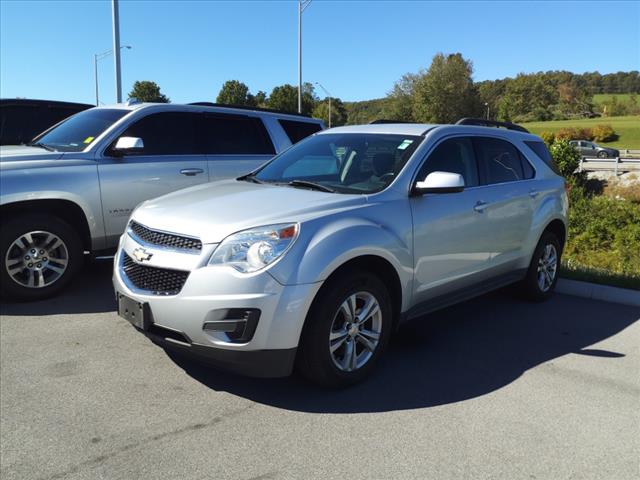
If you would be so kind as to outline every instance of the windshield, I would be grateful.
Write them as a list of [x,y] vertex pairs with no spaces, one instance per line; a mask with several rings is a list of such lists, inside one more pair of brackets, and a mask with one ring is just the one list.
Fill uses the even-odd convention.
[[33,143],[42,145],[60,151],[67,151],[74,152],[81,151],[88,147],[92,142],[108,128],[118,120],[131,111],[124,109],[99,109],[95,108],[84,111],[72,116],[48,132],[35,138]]
[[380,191],[387,187],[402,169],[421,141],[423,137],[391,134],[336,133],[313,136],[297,144],[275,158],[252,177],[260,182],[286,184],[302,188],[313,188],[314,184],[321,190],[342,193],[368,194]]

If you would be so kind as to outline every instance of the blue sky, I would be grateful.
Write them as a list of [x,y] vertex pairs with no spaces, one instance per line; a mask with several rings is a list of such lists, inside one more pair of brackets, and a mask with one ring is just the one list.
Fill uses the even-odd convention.
[[[559,69],[581,72],[598,70],[602,73],[640,69],[640,2],[469,2],[335,1],[313,0],[303,15],[303,80],[318,81],[342,100],[362,100],[384,96],[401,75],[427,67],[436,52],[460,52],[474,63],[476,80],[494,79],[526,72]],[[213,100],[226,79],[243,80],[254,93],[285,83],[297,84],[297,9],[295,1],[228,2],[202,1],[120,1],[121,42],[134,47],[122,52],[123,92],[125,97],[135,80],[155,80],[174,102]],[[36,2],[0,0],[0,97],[42,98],[93,103],[94,99],[93,54],[112,48],[111,1],[44,1]],[[99,62],[101,102],[110,103],[115,100],[112,57]]]

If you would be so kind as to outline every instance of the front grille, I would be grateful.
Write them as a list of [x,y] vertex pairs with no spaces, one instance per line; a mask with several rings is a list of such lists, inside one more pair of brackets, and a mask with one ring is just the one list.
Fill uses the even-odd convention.
[[137,263],[123,251],[123,273],[136,288],[147,291],[157,295],[175,295],[179,293],[187,279],[189,275],[188,271],[173,270],[142,265]]
[[150,229],[134,221],[131,221],[129,226],[132,232],[141,240],[149,244],[176,249],[198,251],[202,250],[202,242],[195,238],[161,232]]

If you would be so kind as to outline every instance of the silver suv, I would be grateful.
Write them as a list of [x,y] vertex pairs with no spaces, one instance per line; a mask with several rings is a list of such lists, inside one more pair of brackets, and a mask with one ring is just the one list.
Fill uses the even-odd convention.
[[0,147],[0,213],[2,220],[0,239],[0,285],[3,296],[24,299],[38,299],[56,293],[68,283],[81,264],[84,250],[96,255],[113,252],[134,207],[143,201],[176,190],[249,172],[299,140],[321,129],[321,121],[302,116],[238,108],[225,108],[208,104],[177,105],[157,104],[130,104],[96,108],[79,113],[40,135],[29,145]]
[[320,132],[297,144],[252,173],[235,179],[191,188],[145,202],[133,212],[115,259],[114,281],[120,314],[157,343],[208,359],[218,366],[254,376],[287,376],[296,364],[303,373],[324,386],[342,386],[357,382],[371,371],[389,341],[390,334],[402,322],[517,281],[523,294],[537,301],[549,297],[554,289],[566,232],[567,202],[564,179],[556,173],[544,142],[514,124],[498,124],[508,129],[469,125],[488,123],[468,119],[457,125],[386,124],[340,127]]

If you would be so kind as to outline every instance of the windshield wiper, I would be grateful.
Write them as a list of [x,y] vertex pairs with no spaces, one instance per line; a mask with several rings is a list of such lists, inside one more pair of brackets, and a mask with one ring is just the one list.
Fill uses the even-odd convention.
[[294,179],[286,184],[295,187],[304,187],[330,193],[335,193],[335,190],[327,186],[317,183],[309,181],[304,180]]
[[249,181],[255,183],[261,184],[266,183],[256,178],[255,174],[247,174],[237,178],[236,180],[241,181]]
[[39,147],[51,152],[56,151],[55,149],[48,145],[41,142],[30,142],[32,143],[28,143],[27,146],[32,146]]

